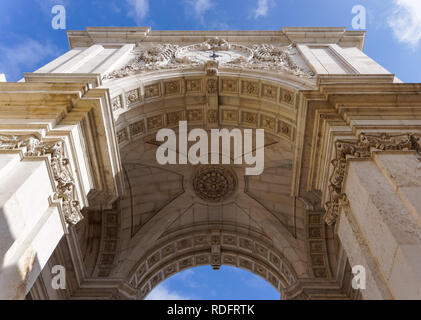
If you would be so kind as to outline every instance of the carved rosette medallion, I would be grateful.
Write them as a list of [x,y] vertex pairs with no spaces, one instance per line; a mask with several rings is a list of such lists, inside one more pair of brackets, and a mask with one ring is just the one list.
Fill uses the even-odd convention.
[[228,167],[213,165],[207,165],[201,166],[195,172],[193,180],[193,187],[196,194],[203,200],[211,202],[220,202],[227,199],[235,192],[237,185],[237,178],[235,172]]

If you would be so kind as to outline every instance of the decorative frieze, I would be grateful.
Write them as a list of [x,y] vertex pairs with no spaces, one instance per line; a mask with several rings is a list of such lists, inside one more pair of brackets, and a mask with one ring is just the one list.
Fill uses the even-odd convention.
[[61,200],[63,213],[66,220],[69,224],[77,224],[83,217],[81,213],[77,196],[76,186],[74,178],[70,168],[69,159],[65,155],[64,141],[60,139],[45,141],[33,134],[25,135],[0,134],[0,150],[12,150],[25,149],[25,157],[38,157],[49,156],[51,167],[56,185],[56,191],[53,199]]
[[335,157],[331,162],[333,169],[329,179],[328,192],[328,200],[325,205],[326,213],[324,218],[327,224],[331,225],[335,223],[338,216],[341,204],[348,202],[343,191],[343,183],[347,166],[347,163],[350,158],[370,158],[373,151],[404,150],[414,150],[420,153],[421,149],[420,137],[418,135],[411,133],[390,135],[386,133],[375,135],[361,133],[356,141],[337,140],[335,143]]
[[[140,298],[145,298],[148,293],[160,282],[183,270],[201,265],[210,265],[217,270],[222,264],[245,268],[267,280],[279,290],[283,287],[289,286],[295,283],[296,278],[280,253],[275,251],[262,241],[249,235],[237,235],[224,231],[219,231],[215,234],[195,234],[172,239],[168,245],[157,245],[158,250],[153,250],[150,255],[143,257],[141,261],[132,273],[128,282],[134,288],[141,288]],[[244,250],[251,252],[256,252],[256,259],[250,259],[250,254],[243,254]]]
[[152,71],[158,71],[163,69],[170,70],[179,70],[185,68],[192,68],[203,69],[204,65],[207,74],[213,76],[217,74],[218,66],[226,66],[235,69],[256,70],[260,70],[268,72],[286,72],[299,77],[312,78],[315,74],[308,68],[301,67],[294,61],[293,56],[299,54],[296,48],[292,45],[282,47],[269,44],[259,44],[246,46],[230,43],[224,39],[214,38],[201,43],[181,47],[171,44],[153,44],[138,48],[137,56],[125,66],[103,77],[106,79],[116,79],[132,75],[140,74]]

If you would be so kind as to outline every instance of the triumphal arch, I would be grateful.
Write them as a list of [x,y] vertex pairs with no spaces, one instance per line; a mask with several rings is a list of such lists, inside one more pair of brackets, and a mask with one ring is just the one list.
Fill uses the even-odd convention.
[[[404,84],[363,52],[365,33],[338,28],[284,28],[279,31],[156,31],[149,28],[88,28],[84,31],[68,31],[70,51],[32,73],[26,73],[19,83],[0,83],[0,299],[143,299],[162,281],[183,270],[201,265],[210,265],[216,270],[225,265],[243,268],[264,278],[279,291],[282,299],[421,299],[421,84]],[[264,130],[264,172],[258,175],[245,175],[247,163],[235,162],[233,150],[228,150],[232,164],[181,163],[160,165],[155,155],[164,142],[157,138],[157,132],[166,127],[181,135],[179,124],[186,122],[189,130],[200,129],[210,132],[214,129]],[[65,269],[65,286],[53,287],[53,277]],[[186,159],[186,151],[177,145],[173,151],[181,159]],[[355,267],[361,277],[352,286]]]

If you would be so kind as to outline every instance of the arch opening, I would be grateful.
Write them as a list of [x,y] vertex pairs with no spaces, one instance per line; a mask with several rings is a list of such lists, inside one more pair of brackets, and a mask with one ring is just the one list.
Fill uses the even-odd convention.
[[204,266],[195,267],[180,272],[163,281],[149,293],[145,300],[279,300],[281,296],[279,291],[265,279],[247,270],[231,266],[221,266],[221,270],[215,271],[208,265]]

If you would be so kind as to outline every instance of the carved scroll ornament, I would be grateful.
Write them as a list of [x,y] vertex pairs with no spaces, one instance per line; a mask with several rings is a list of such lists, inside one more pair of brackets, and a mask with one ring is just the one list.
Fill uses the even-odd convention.
[[[291,56],[298,55],[298,51],[292,46],[275,46],[271,44],[259,44],[248,47],[243,45],[231,44],[223,39],[213,38],[201,43],[182,47],[172,44],[152,44],[151,47],[141,48],[133,60],[123,67],[110,73],[103,78],[108,79],[116,79],[151,71],[176,69],[201,67],[208,61],[212,61],[212,57],[220,57],[220,65],[225,65],[231,68],[240,69],[260,70],[270,72],[276,72],[283,71],[299,77],[311,78],[314,76],[313,72],[298,65]],[[211,56],[205,54],[210,51],[218,53]]]
[[64,150],[64,140],[47,141],[43,141],[35,135],[10,135],[0,134],[0,150],[15,150],[17,149],[26,148],[25,156],[32,157],[50,156],[50,163],[57,189],[54,196],[56,200],[62,199],[62,208],[66,221],[70,224],[76,224],[83,218],[79,206],[79,202],[77,199],[75,182],[69,166],[69,160],[65,157]]
[[331,163],[334,168],[330,177],[328,189],[329,195],[329,200],[325,205],[326,213],[324,219],[328,225],[333,225],[339,215],[340,206],[348,201],[343,190],[343,183],[345,176],[346,168],[348,159],[353,158],[370,158],[373,151],[408,150],[414,150],[421,154],[421,144],[419,136],[413,133],[405,134],[391,135],[384,133],[377,135],[370,135],[361,133],[357,141],[353,141],[337,140],[335,144],[335,157]]

